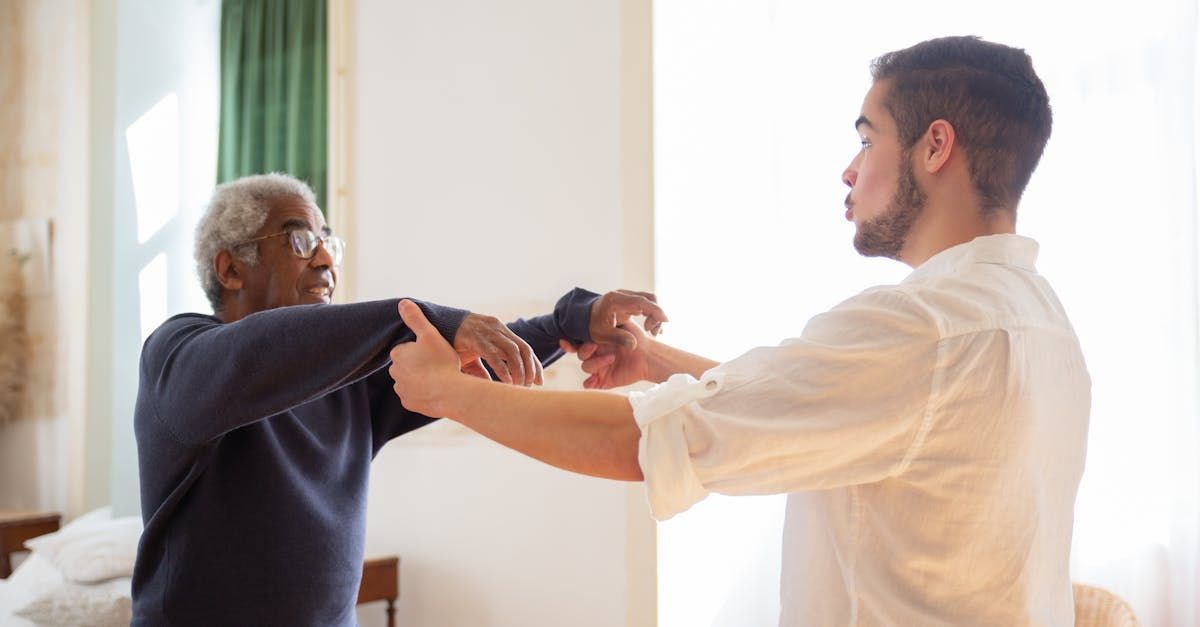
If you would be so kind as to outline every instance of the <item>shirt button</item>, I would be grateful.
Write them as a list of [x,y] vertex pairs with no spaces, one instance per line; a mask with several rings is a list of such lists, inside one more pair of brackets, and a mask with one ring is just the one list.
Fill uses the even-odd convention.
[[715,391],[718,386],[718,382],[714,380],[711,380],[705,383],[705,389],[709,391]]

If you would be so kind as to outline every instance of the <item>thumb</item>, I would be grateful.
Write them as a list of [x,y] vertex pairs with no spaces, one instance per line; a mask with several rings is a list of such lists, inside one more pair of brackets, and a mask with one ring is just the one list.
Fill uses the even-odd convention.
[[599,337],[592,337],[597,344],[606,344],[619,346],[631,350],[637,348],[637,340],[635,336],[629,332],[619,327],[613,327],[605,330],[599,333]]
[[414,333],[417,339],[430,335],[441,336],[437,330],[428,320],[421,309],[414,303],[410,300],[406,299],[399,300],[398,308],[399,314],[403,321]]

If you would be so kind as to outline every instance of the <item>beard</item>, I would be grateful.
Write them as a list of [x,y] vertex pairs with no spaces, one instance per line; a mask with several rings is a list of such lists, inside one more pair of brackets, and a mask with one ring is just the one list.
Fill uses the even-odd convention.
[[900,253],[915,222],[921,213],[927,201],[927,196],[918,186],[910,159],[911,151],[906,151],[902,156],[897,188],[884,212],[870,221],[865,222],[857,229],[854,239],[854,246],[861,255],[868,257],[882,257],[898,260]]

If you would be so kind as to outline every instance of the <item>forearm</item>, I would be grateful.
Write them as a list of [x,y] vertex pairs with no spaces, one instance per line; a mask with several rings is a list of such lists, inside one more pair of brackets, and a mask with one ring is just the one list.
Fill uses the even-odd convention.
[[699,379],[706,372],[720,363],[656,341],[648,346],[647,357],[647,379],[652,382],[661,383],[674,374],[685,373]]
[[[165,325],[147,341],[142,358],[142,385],[153,391],[156,409],[179,439],[191,444],[203,442],[228,431],[302,404],[365,376],[386,363],[388,349],[397,342],[411,340],[413,336],[395,312],[395,300],[345,305],[316,305],[281,308],[257,313],[232,323],[214,324],[198,320]],[[456,310],[423,304],[435,320],[450,331],[461,319]]]
[[447,395],[446,416],[505,446],[562,469],[587,475],[620,480],[642,480],[642,475],[637,459],[640,430],[634,419],[631,406],[625,396],[603,392],[568,392],[531,389],[498,384],[464,376],[457,380],[454,391]]

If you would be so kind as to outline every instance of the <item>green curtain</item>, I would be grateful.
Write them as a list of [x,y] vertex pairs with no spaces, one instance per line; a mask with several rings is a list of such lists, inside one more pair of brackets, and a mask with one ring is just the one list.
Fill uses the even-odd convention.
[[218,183],[250,174],[278,171],[288,173],[308,183],[316,194],[319,206],[324,210],[327,173],[327,51],[326,0],[223,0],[221,20],[221,86],[218,161]]

